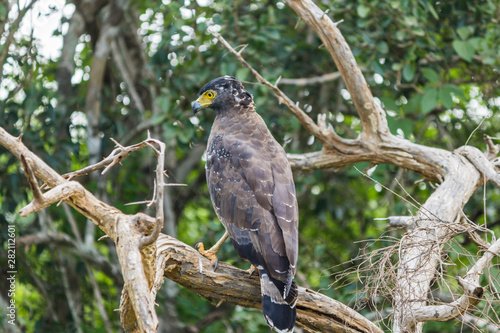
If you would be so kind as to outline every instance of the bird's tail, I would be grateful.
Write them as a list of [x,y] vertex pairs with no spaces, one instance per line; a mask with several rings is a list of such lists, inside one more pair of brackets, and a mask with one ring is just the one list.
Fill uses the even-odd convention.
[[296,319],[297,286],[292,276],[289,283],[286,284],[271,277],[265,272],[261,270],[260,276],[262,299],[262,312],[269,326],[278,332],[283,333],[292,333]]

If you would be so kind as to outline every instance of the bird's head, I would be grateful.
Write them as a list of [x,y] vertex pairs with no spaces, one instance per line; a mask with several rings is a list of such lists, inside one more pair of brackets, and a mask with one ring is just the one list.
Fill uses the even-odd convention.
[[233,109],[238,106],[249,107],[253,102],[252,95],[244,89],[243,85],[234,77],[230,76],[224,76],[215,79],[206,84],[200,91],[198,94],[198,99],[192,103],[192,109],[195,114],[199,111],[205,108],[210,108],[214,110],[218,113],[222,113],[228,110]]

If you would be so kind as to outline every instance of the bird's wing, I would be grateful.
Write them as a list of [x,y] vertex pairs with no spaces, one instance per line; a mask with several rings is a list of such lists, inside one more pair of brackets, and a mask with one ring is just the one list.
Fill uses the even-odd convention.
[[252,136],[249,142],[247,137],[237,137],[229,135],[214,135],[207,148],[207,162],[206,167],[207,181],[212,201],[217,214],[228,231],[239,254],[253,263],[265,267],[271,277],[280,281],[290,288],[289,283],[293,277],[297,260],[297,230],[298,212],[292,175],[283,149],[274,140],[270,143],[268,137]]

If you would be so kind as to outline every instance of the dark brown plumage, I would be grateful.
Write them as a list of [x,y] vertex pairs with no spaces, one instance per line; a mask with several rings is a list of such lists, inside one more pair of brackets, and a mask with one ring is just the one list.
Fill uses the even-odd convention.
[[206,173],[208,186],[213,205],[217,215],[225,227],[237,252],[241,257],[250,261],[258,270],[260,275],[263,313],[269,325],[280,332],[293,332],[296,315],[297,288],[293,279],[296,269],[298,250],[298,210],[292,173],[284,149],[272,136],[262,118],[255,111],[252,97],[235,77],[224,76],[213,80],[201,89],[197,101],[192,104],[194,113],[206,107],[214,109],[217,114],[212,127],[207,147]]

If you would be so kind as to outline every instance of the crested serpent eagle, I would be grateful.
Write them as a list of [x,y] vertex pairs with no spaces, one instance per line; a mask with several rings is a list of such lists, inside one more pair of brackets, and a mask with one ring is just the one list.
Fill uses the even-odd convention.
[[[294,280],[298,253],[298,209],[292,172],[284,150],[280,144],[274,139],[260,115],[255,111],[253,97],[235,77],[225,76],[213,80],[202,88],[192,106],[195,113],[205,108],[212,108],[216,113],[208,141],[207,148],[206,175],[208,187],[215,212],[222,223],[236,250],[241,257],[250,261],[253,267],[258,270],[261,284],[262,304],[262,312],[269,325],[279,332],[292,332],[296,318],[297,287]],[[204,252],[203,245],[199,246],[200,252],[216,263],[216,252],[225,239],[224,237],[211,249]]]

